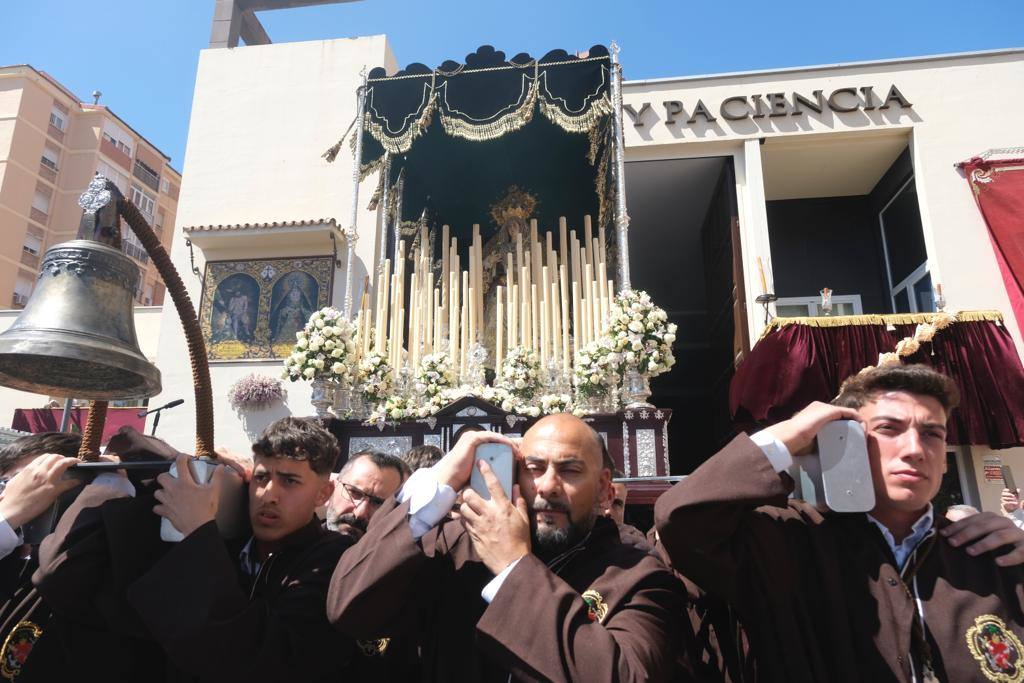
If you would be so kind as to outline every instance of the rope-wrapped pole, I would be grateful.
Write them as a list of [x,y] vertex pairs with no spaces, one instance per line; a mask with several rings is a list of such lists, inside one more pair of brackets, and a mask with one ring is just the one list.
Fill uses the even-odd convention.
[[618,59],[619,47],[613,42],[611,46],[611,62],[612,76],[610,84],[612,99],[614,161],[616,192],[616,206],[615,221],[618,255],[618,285],[620,293],[631,291],[628,239],[628,231],[629,219],[626,208],[625,184],[622,80],[622,69]]
[[212,391],[207,353],[195,309],[181,278],[160,241],[138,209],[129,200],[120,200],[118,204],[118,211],[136,235],[157,269],[174,304],[185,333],[194,380],[196,419],[196,457],[215,457],[213,442],[214,431]]
[[91,462],[98,460],[102,437],[108,405],[108,401],[91,401],[89,408],[89,414],[83,432],[78,457],[84,461]]
[[390,179],[391,161],[390,153],[385,152],[381,173],[383,177],[383,189],[381,203],[383,210],[378,243],[378,257],[376,269],[377,277],[384,272],[384,267],[387,256],[387,248],[388,232],[390,227],[389,220],[391,214],[390,209],[390,203],[392,199]]
[[359,209],[358,200],[362,161],[364,123],[367,89],[367,75],[364,68],[363,75],[363,81],[358,91],[355,147],[354,156],[353,181],[351,213],[351,222],[345,232],[347,246],[344,305],[343,313],[350,318],[354,317],[353,313],[353,276],[355,244],[358,236],[357,226]]

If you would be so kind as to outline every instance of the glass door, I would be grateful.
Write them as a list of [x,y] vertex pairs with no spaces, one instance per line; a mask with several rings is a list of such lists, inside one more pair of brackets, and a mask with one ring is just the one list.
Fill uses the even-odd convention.
[[893,311],[897,313],[929,312],[934,310],[934,298],[921,221],[919,203],[912,174],[878,214]]

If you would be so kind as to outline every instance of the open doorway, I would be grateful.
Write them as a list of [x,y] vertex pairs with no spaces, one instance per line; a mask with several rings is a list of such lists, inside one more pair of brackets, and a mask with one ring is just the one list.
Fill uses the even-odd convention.
[[677,362],[670,372],[652,380],[653,404],[674,410],[669,427],[671,473],[688,474],[733,434],[728,408],[728,388],[737,359],[749,348],[743,298],[733,164],[730,157],[704,158],[630,162],[626,164],[627,196],[630,215],[630,252],[632,285],[649,293],[679,327],[674,351]]
[[[925,312],[934,310],[934,300],[907,130],[821,135],[769,139],[761,146],[768,223],[776,301],[776,315],[785,317]],[[830,311],[822,306],[820,291],[827,287],[832,291]]]

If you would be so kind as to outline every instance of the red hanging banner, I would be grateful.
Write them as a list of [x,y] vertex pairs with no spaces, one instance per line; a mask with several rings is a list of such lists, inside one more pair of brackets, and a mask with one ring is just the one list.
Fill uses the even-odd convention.
[[980,210],[987,225],[1013,311],[1019,327],[1024,331],[1024,157],[994,160],[978,156],[958,164],[964,171]]

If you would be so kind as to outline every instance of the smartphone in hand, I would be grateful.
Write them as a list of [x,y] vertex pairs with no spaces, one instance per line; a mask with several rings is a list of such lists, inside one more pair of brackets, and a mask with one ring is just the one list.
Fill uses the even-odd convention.
[[470,487],[485,500],[490,500],[491,496],[484,478],[478,467],[477,461],[483,460],[488,464],[499,481],[506,496],[511,500],[515,466],[513,450],[509,445],[502,443],[486,442],[479,445],[476,449],[474,466],[471,474]]
[[853,420],[838,420],[826,424],[818,433],[817,440],[825,502],[830,509],[839,512],[867,512],[873,509],[876,502],[864,428],[861,423]]
[[1001,468],[1003,480],[1004,480],[1005,488],[1016,494],[1018,492],[1013,475],[1012,471],[1009,465],[1002,465]]

